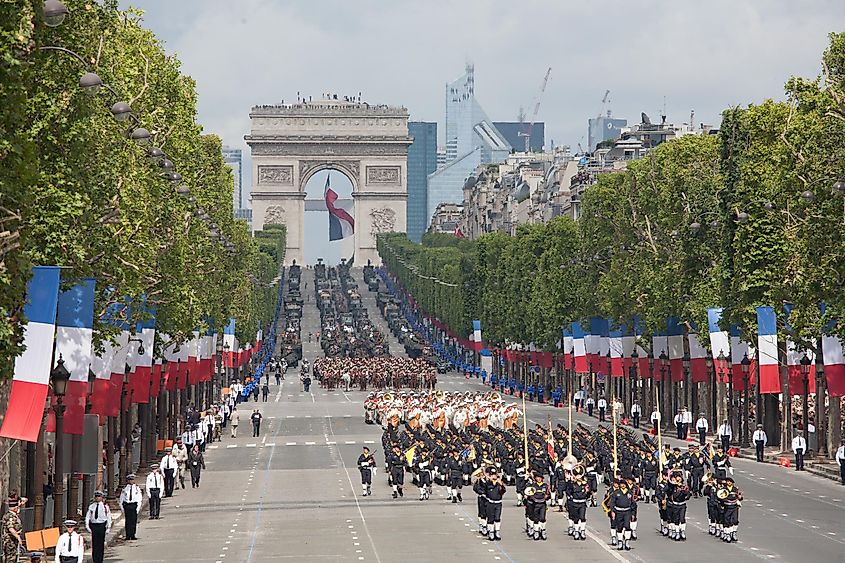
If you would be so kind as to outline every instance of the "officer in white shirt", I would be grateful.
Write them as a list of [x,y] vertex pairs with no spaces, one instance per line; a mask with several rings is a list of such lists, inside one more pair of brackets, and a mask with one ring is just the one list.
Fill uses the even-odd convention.
[[673,421],[675,425],[676,429],[676,437],[679,439],[684,439],[685,437],[683,433],[683,414],[681,409],[679,409],[676,414]]
[[126,477],[127,483],[121,492],[119,499],[119,504],[123,510],[125,525],[125,534],[127,540],[137,540],[136,532],[138,508],[142,499],[142,492],[139,486],[135,485],[135,474],[130,474]]
[[729,450],[732,437],[732,430],[729,423],[726,419],[719,427],[717,431],[717,434],[721,442],[722,447],[725,452]]
[[160,507],[161,497],[164,487],[164,479],[159,469],[159,464],[154,463],[149,466],[151,470],[146,479],[146,489],[149,500],[149,519],[159,519],[160,515]]
[[588,412],[588,416],[592,416],[593,411],[595,404],[595,400],[591,397],[593,396],[587,396],[586,399],[586,407]]
[[599,399],[597,404],[599,413],[599,418],[600,422],[605,422],[605,414],[607,406],[607,402],[603,395]]
[[756,451],[756,462],[763,462],[764,449],[767,444],[767,435],[763,428],[763,424],[758,424],[754,433],[753,434],[752,439],[755,445]]
[[75,520],[65,520],[64,525],[67,531],[59,537],[55,550],[55,563],[83,563],[84,555],[84,541],[81,535],[76,531],[77,523]]
[[89,506],[86,514],[85,523],[86,528],[91,535],[92,553],[92,559],[93,563],[103,563],[104,553],[105,538],[110,530],[112,522],[111,514],[109,506],[104,501],[104,495],[102,491],[96,491],[94,494],[94,500]]
[[661,423],[661,413],[656,409],[651,413],[650,420],[654,434],[657,434],[658,428]]
[[701,446],[704,446],[706,443],[706,435],[709,430],[709,425],[704,413],[700,413],[698,420],[696,422],[696,429],[699,436],[699,441]]
[[845,486],[845,439],[841,439],[841,444],[836,453],[835,459],[839,466],[840,470],[840,476],[841,484]]
[[683,439],[686,439],[689,433],[690,428],[692,425],[692,415],[691,411],[684,406],[682,413],[683,437]]
[[176,472],[178,468],[178,462],[176,458],[172,453],[172,448],[168,446],[165,450],[165,454],[160,463],[160,467],[164,474],[164,487],[165,497],[172,497],[175,484]]
[[631,416],[633,423],[634,427],[638,429],[639,427],[640,418],[642,414],[642,409],[638,401],[636,399],[631,407]]
[[800,471],[804,470],[804,457],[807,447],[806,441],[803,434],[799,433],[792,439],[792,449],[795,456],[795,465],[796,471]]

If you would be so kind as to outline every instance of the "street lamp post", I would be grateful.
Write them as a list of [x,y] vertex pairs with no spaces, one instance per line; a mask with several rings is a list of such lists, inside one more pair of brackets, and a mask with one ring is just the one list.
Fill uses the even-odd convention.
[[809,370],[812,363],[805,352],[800,360],[800,372],[802,377],[803,389],[802,421],[804,438],[806,443],[809,444],[808,424],[809,420],[808,398],[809,396]]
[[53,527],[61,527],[64,517],[64,472],[63,463],[64,449],[63,445],[64,425],[63,417],[65,409],[62,398],[65,396],[70,375],[69,371],[64,366],[64,362],[61,353],[55,367],[51,373],[53,391],[56,401],[54,406],[55,418],[55,445],[54,452],[55,456],[54,467],[54,502]]
[[697,408],[697,399],[694,385],[691,381],[690,373],[691,359],[688,353],[685,352],[682,361],[684,376],[684,381],[686,404],[690,413],[695,413]]
[[665,398],[665,377],[668,366],[668,357],[663,349],[659,355],[660,369],[660,378],[659,389],[661,409],[661,423],[668,424],[666,421],[672,419],[671,412],[667,417],[666,410],[667,406]]
[[616,382],[611,376],[612,362],[611,353],[609,349],[606,356],[606,366],[605,385],[603,391],[605,396],[609,395],[613,397],[617,396],[616,389]]
[[650,417],[653,410],[653,401],[655,384],[654,381],[655,370],[654,372],[655,362],[653,351],[649,351],[647,356],[649,369],[648,373],[650,384],[649,392],[645,395],[648,400],[645,410],[648,411],[648,416]]
[[[629,373],[631,389],[630,401],[632,405],[639,398],[642,406],[641,394],[638,379],[638,364],[639,356],[635,345],[630,357],[631,363]],[[630,407],[627,412],[630,412]]]
[[120,491],[126,483],[125,478],[129,472],[127,466],[128,462],[129,432],[129,421],[127,400],[128,396],[129,374],[131,369],[128,364],[125,367],[122,387],[121,392],[120,433],[122,438],[119,456],[119,474],[118,478]]
[[742,430],[742,447],[749,447],[750,441],[749,442],[748,413],[748,396],[749,378],[750,360],[748,356],[746,352],[740,363],[742,372],[744,385],[743,390],[743,402],[741,428]]
[[717,419],[717,409],[716,376],[713,362],[712,355],[708,354],[705,359],[707,368],[709,381],[710,383],[708,407],[711,424],[716,425]]

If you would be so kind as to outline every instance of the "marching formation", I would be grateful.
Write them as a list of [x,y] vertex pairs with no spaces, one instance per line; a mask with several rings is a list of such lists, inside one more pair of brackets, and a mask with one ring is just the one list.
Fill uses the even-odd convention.
[[[710,533],[726,542],[736,542],[742,494],[733,481],[729,458],[719,445],[713,448],[690,444],[687,452],[661,444],[647,433],[639,437],[623,427],[610,428],[600,424],[594,432],[581,424],[549,426],[520,424],[521,408],[504,402],[498,392],[450,393],[439,391],[420,393],[372,393],[364,402],[365,422],[383,424],[382,444],[385,472],[394,499],[404,496],[406,474],[418,489],[420,501],[429,501],[434,486],[443,487],[445,498],[452,503],[463,502],[464,488],[470,488],[477,496],[478,531],[485,539],[500,540],[502,504],[510,487],[517,505],[524,510],[526,535],[536,541],[547,540],[547,513],[550,506],[567,515],[567,534],[575,540],[585,541],[588,508],[600,505],[609,519],[610,543],[619,550],[629,550],[637,535],[638,510],[642,504],[656,504],[661,523],[660,533],[672,541],[686,541],[686,509],[692,498],[706,498]],[[371,482],[377,464],[373,453],[366,448],[358,460],[364,497],[371,495]],[[598,487],[606,485],[602,495]]]
[[424,361],[397,357],[378,357],[374,358],[327,358],[315,360],[314,365],[315,376],[324,388],[331,390],[342,386],[347,391],[353,388],[363,391],[371,388],[376,390],[409,388],[417,390],[421,388],[429,390],[434,389],[437,379],[436,369]]

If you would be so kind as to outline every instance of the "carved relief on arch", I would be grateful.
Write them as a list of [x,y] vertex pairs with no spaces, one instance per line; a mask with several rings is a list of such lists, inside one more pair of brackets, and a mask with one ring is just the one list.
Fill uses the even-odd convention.
[[272,205],[267,208],[265,214],[264,223],[265,225],[276,224],[285,225],[285,210],[283,206],[277,205]]
[[396,213],[393,209],[387,208],[379,208],[372,210],[369,214],[372,220],[371,227],[371,233],[374,237],[378,234],[394,231],[396,217]]
[[332,169],[340,171],[349,177],[353,184],[353,188],[359,187],[360,169],[360,161],[345,160],[341,161],[323,160],[300,160],[299,165],[300,190],[304,190],[305,185],[312,175],[321,170],[328,169]]

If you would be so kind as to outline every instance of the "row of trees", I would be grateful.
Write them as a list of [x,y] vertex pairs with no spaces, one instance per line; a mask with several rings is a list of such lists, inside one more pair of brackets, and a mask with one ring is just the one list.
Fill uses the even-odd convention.
[[[156,35],[140,26],[141,12],[119,10],[117,1],[64,0],[69,14],[60,27],[46,26],[41,0],[9,0],[0,5],[0,179],[0,375],[8,380],[21,345],[25,288],[32,265],[59,265],[67,269],[62,278],[96,277],[95,345],[113,334],[98,318],[113,299],[144,297],[157,308],[157,330],[181,341],[211,321],[219,329],[233,316],[242,342],[253,339],[257,327],[270,321],[276,292],[269,287],[279,271],[284,245],[284,229],[273,229],[256,242],[245,225],[231,217],[233,178],[222,157],[220,139],[204,133],[196,120],[196,88],[193,80],[180,72],[180,61],[166,54]],[[84,72],[95,72],[107,86],[94,93],[78,86]],[[149,143],[140,146],[128,137],[140,126],[150,132]],[[113,105],[120,101],[130,106],[131,119],[117,120]],[[162,150],[165,155],[150,159],[151,146]]]
[[757,333],[755,306],[770,305],[780,310],[786,302],[794,306],[788,321],[798,345],[814,351],[823,329],[845,338],[845,323],[829,326],[831,320],[845,316],[845,144],[845,34],[830,34],[830,48],[823,54],[823,76],[813,80],[793,78],[786,85],[787,100],[725,110],[719,135],[685,136],[661,145],[642,160],[631,162],[625,171],[603,175],[583,196],[580,220],[559,217],[543,225],[522,225],[514,237],[492,232],[471,242],[446,235],[425,235],[422,245],[415,245],[400,234],[381,235],[380,256],[426,310],[447,323],[455,333],[466,335],[472,319],[481,319],[487,341],[533,343],[544,350],[555,350],[562,324],[596,315],[622,321],[638,315],[646,331],[664,330],[669,316],[678,316],[691,327],[706,327],[706,308],[724,306],[723,328],[736,323],[749,335]]

